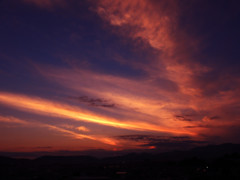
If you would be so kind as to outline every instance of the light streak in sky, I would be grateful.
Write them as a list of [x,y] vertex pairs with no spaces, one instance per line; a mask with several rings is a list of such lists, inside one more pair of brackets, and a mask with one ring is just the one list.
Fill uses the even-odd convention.
[[143,122],[129,121],[119,121],[113,118],[100,116],[73,106],[68,105],[47,100],[39,98],[22,95],[2,92],[0,92],[0,103],[25,111],[42,115],[46,115],[55,117],[68,118],[77,121],[83,121],[91,123],[95,123],[103,125],[132,130],[145,131],[168,132],[166,133],[178,134],[193,135],[195,133],[184,130],[167,128]]

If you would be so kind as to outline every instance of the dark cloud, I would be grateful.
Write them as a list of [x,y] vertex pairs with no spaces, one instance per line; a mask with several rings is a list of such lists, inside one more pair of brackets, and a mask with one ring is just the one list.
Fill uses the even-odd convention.
[[111,108],[115,108],[117,106],[113,103],[110,103],[108,100],[100,98],[91,98],[87,96],[81,96],[77,97],[70,97],[70,99],[74,99],[78,101],[78,102],[85,103],[90,106],[101,107]]
[[175,136],[177,137],[173,136],[174,137],[168,136],[164,136],[148,135],[142,135],[136,134],[138,135],[127,135],[117,136],[117,138],[122,139],[136,141],[161,141],[159,140],[163,141],[178,140],[180,141],[189,139],[189,137],[187,136]]
[[186,126],[183,128],[213,128],[215,126],[209,125],[195,125],[191,126]]
[[51,149],[53,147],[51,146],[38,146],[33,149]]
[[180,115],[176,115],[175,118],[176,116],[177,120],[184,121],[194,121],[192,119],[188,118],[190,115],[184,115],[186,116]]
[[211,120],[220,119],[220,117],[218,116],[214,116],[210,117]]
[[144,143],[140,146],[146,147],[150,146],[154,146],[157,148],[162,149],[169,150],[173,148],[181,149],[190,148],[201,145],[207,144],[209,142],[205,141],[200,141],[194,140],[190,137],[186,136],[176,136],[170,137],[172,136],[163,136],[145,135],[124,135],[122,136],[118,136],[117,138],[139,142],[140,142]]

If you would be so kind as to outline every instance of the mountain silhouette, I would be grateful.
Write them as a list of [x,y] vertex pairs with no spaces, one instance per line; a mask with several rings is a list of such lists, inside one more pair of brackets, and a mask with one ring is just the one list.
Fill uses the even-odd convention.
[[89,156],[44,156],[34,159],[19,159],[0,156],[0,179],[51,179],[51,180],[58,179],[82,179],[80,180],[89,179],[144,179],[148,180],[155,179],[222,179],[240,179],[240,144],[223,144],[219,145],[211,145],[192,149],[188,151],[176,151],[161,153],[130,153],[125,155],[119,156],[100,158]]

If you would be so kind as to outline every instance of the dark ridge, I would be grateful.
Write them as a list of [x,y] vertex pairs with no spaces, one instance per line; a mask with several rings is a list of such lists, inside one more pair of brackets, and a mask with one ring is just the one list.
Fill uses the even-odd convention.
[[181,179],[194,180],[207,179],[205,180],[216,179],[223,179],[240,180],[240,144],[223,144],[221,145],[211,145],[202,147],[198,147],[188,151],[175,151],[157,154],[145,153],[130,153],[125,155],[105,158],[97,158],[90,156],[43,156],[39,158],[30,160],[28,159],[17,159],[5,157],[0,157],[0,179],[7,180],[12,179],[17,180],[28,179],[30,180],[35,179],[56,180],[60,179],[73,180],[83,180],[90,179],[94,180],[99,179],[144,179],[148,180],[157,179],[167,179],[176,180]]
[[90,156],[43,156],[41,157],[40,157],[34,160],[33,161],[37,163],[42,163],[49,164],[56,163],[60,163],[77,164],[83,163],[85,164],[89,164],[98,162],[98,159],[94,157]]

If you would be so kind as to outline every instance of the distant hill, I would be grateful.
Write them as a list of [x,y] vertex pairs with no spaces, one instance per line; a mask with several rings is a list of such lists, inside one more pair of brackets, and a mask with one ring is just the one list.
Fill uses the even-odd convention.
[[32,161],[39,163],[45,164],[60,163],[78,164],[87,164],[96,163],[100,160],[96,158],[91,156],[45,156],[38,158]]
[[111,157],[99,158],[88,156],[44,156],[34,159],[17,159],[6,157],[0,157],[0,179],[49,179],[53,180],[64,179],[82,179],[80,180],[89,179],[139,179],[149,180],[154,179],[191,179],[195,180],[202,179],[227,179],[236,180],[240,179],[240,144],[224,144],[220,145],[211,145],[192,149],[188,151],[174,151],[162,153],[129,153],[125,155]]
[[[215,145],[211,145],[198,147],[185,151],[178,150],[174,151],[165,152],[157,153],[156,149],[155,151],[137,152],[132,152],[129,150],[119,151],[115,152],[117,151],[91,150],[89,151],[91,155],[84,155],[88,153],[87,151],[76,151],[70,152],[72,151],[42,152],[0,152],[0,159],[3,163],[3,161],[14,161],[13,157],[17,158],[26,159],[24,158],[31,159],[35,159],[40,162],[44,162],[50,161],[48,162],[61,161],[69,161],[73,162],[77,161],[90,162],[98,161],[99,159],[103,159],[108,161],[113,160],[119,161],[122,160],[137,160],[146,158],[151,159],[151,158],[161,160],[179,160],[183,158],[195,157],[204,158],[215,158],[219,156],[223,156],[225,154],[240,153],[240,144],[236,144],[226,143],[227,144]],[[78,155],[82,153],[83,155]]]
[[154,156],[154,158],[158,158],[158,160],[180,160],[186,158],[195,157],[207,159],[211,158],[215,158],[226,155],[227,154],[240,153],[240,144],[236,144],[226,143],[227,144],[215,145],[211,145],[199,147],[186,151],[173,151],[162,153],[160,153]]

